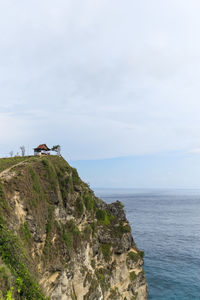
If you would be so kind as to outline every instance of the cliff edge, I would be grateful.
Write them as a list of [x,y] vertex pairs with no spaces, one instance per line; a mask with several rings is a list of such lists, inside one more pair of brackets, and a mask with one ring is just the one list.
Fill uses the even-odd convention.
[[143,252],[138,249],[133,239],[130,226],[126,218],[122,204],[118,201],[109,205],[97,198],[87,184],[80,179],[76,170],[69,165],[63,158],[56,156],[48,156],[44,157],[31,157],[0,159],[0,299],[20,299],[35,300],[41,299],[64,300],[93,300],[98,299],[147,300],[147,285],[144,272],[142,268],[143,262]]

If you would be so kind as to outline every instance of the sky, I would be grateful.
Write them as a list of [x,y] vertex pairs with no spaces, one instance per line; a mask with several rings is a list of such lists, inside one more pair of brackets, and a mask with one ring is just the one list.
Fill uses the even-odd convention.
[[0,0],[0,157],[8,156],[12,149],[16,155],[21,145],[25,145],[27,154],[31,154],[34,147],[41,143],[46,143],[49,147],[60,143],[62,150],[62,155],[76,167],[85,181],[96,187],[200,187],[200,107],[200,20],[199,16],[200,4],[199,0],[142,0],[138,1],[130,0],[121,1],[117,0],[56,0],[30,1]]

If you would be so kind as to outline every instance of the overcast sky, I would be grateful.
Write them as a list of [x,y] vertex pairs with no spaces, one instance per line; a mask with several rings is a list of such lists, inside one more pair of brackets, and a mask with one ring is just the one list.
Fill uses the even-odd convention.
[[190,153],[199,159],[198,153],[200,148],[200,20],[199,16],[200,6],[199,0],[168,0],[164,1],[156,0],[90,0],[78,1],[74,0],[40,1],[36,0],[22,1],[0,0],[0,150],[0,156],[6,156],[12,149],[16,154],[21,144],[25,145],[29,155],[35,146],[41,143],[46,143],[50,146],[61,143],[63,155],[70,160],[87,160],[110,159],[116,157],[134,157],[140,155],[150,156],[159,153],[181,152]]

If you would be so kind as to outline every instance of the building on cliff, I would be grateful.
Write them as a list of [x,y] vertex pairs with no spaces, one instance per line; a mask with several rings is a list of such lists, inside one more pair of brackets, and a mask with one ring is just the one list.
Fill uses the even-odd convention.
[[49,151],[52,149],[48,148],[49,147],[45,144],[41,144],[36,148],[34,148],[34,155],[46,155],[51,153]]

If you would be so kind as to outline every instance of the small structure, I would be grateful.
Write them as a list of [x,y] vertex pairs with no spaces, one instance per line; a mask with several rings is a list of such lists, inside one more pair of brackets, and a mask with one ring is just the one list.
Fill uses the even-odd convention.
[[47,155],[51,153],[48,151],[52,150],[46,146],[48,145],[44,144],[39,145],[37,148],[34,148],[34,155]]

